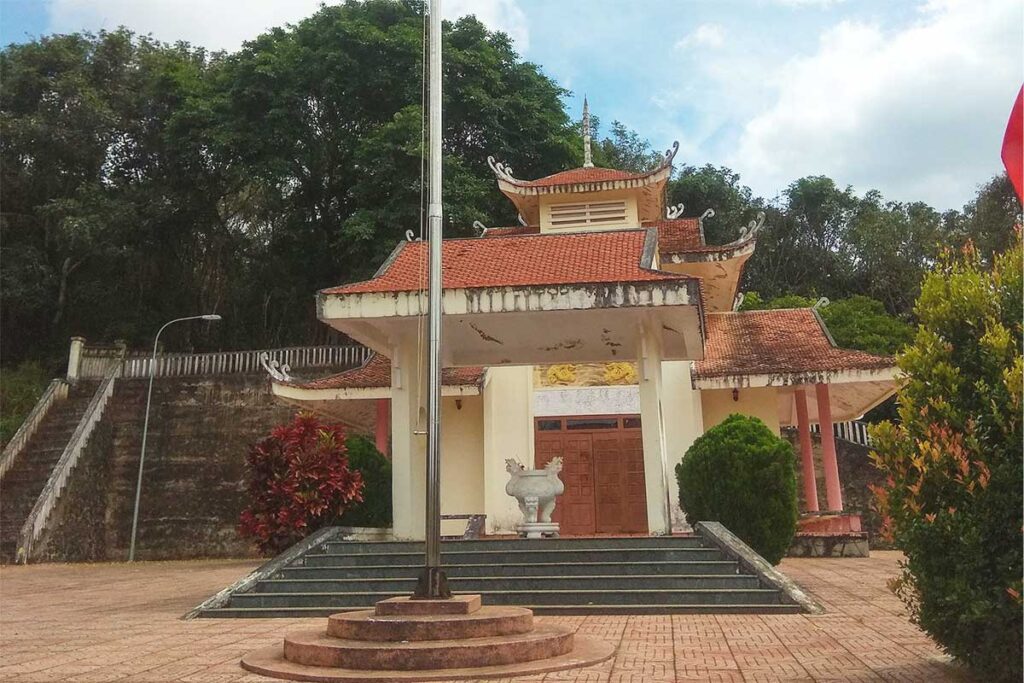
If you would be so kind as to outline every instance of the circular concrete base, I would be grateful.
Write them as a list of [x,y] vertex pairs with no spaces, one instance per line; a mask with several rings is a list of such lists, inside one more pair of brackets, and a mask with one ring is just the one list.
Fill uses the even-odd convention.
[[608,642],[592,637],[575,635],[573,651],[555,657],[519,663],[468,668],[409,671],[352,669],[302,665],[284,659],[282,645],[271,646],[246,654],[241,661],[241,666],[248,671],[279,679],[325,683],[348,681],[397,682],[481,679],[523,676],[590,666],[606,660],[613,656],[616,648]]

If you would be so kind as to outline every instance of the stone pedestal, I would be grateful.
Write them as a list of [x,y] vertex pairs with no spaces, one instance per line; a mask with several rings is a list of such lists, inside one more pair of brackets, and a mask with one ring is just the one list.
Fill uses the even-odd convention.
[[461,595],[448,600],[421,600],[394,598],[378,602],[375,609],[331,615],[326,631],[308,630],[288,634],[281,645],[255,651],[243,657],[241,664],[245,670],[280,679],[306,681],[418,681],[504,678],[536,674],[592,665],[612,657],[615,646],[591,637],[575,635],[572,627],[560,624],[534,624],[532,611],[518,607],[481,607],[479,595]]
[[559,524],[555,522],[528,522],[516,525],[516,531],[526,538],[531,539],[537,539],[546,537],[553,538],[558,537],[559,533]]

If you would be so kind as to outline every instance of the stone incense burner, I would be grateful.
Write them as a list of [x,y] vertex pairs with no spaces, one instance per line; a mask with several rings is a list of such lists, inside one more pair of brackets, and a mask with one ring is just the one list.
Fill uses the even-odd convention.
[[516,527],[518,532],[528,538],[540,538],[544,536],[557,537],[559,529],[559,524],[551,521],[557,497],[564,492],[564,485],[558,475],[562,468],[562,458],[556,456],[542,469],[527,469],[516,459],[506,459],[506,466],[510,479],[506,486],[506,493],[516,498],[524,517],[524,522]]

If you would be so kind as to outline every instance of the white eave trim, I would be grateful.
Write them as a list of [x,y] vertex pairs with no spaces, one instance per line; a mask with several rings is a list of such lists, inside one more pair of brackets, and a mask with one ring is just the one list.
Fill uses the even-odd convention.
[[716,248],[697,251],[661,252],[662,260],[673,264],[728,261],[750,255],[755,251],[756,243],[756,238],[750,238],[742,243],[733,245],[729,244]]
[[[700,306],[699,280],[687,278],[634,282],[457,289],[445,289],[442,295],[442,308],[445,315],[612,309],[617,308],[674,306]],[[343,319],[371,319],[413,317],[427,314],[427,295],[421,291],[319,294],[317,300],[319,319],[325,322]]]
[[[274,396],[283,400],[293,402],[313,402],[334,401],[391,399],[392,387],[347,388],[312,389],[290,384],[272,382],[271,387]],[[481,389],[479,385],[443,385],[442,390],[442,396],[460,397],[481,395]]]
[[798,373],[756,374],[732,375],[704,378],[694,377],[692,384],[693,388],[703,390],[790,386],[820,384],[835,384],[888,381],[897,382],[901,380],[899,370],[895,366],[891,367],[871,370],[817,371]]

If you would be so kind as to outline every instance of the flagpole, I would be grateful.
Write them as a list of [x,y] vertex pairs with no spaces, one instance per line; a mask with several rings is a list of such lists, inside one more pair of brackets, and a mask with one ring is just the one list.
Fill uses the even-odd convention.
[[441,565],[440,538],[441,342],[441,311],[442,193],[441,42],[441,0],[431,0],[429,8],[429,59],[428,63],[429,83],[429,189],[427,213],[429,252],[428,318],[429,342],[428,366],[426,496],[425,565],[413,597],[420,599],[442,599],[452,597]]

